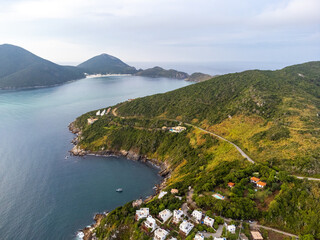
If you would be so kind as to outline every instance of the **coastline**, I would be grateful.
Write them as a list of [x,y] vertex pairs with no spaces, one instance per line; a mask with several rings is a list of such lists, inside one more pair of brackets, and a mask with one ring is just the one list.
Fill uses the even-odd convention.
[[[160,184],[155,184],[155,192],[153,195],[147,196],[144,201],[145,203],[149,201],[155,197],[162,189],[166,187],[166,181],[170,178],[171,172],[169,168],[166,163],[162,163],[156,159],[147,158],[147,156],[141,155],[132,151],[121,150],[121,151],[106,150],[96,151],[91,151],[82,149],[78,144],[82,133],[80,129],[75,126],[74,122],[71,122],[68,127],[71,132],[77,136],[71,141],[74,146],[69,152],[74,156],[84,156],[88,155],[93,156],[108,157],[113,156],[124,157],[130,160],[139,161],[145,164],[149,164],[154,167],[159,169],[158,174],[163,178]],[[108,215],[108,211],[103,213],[98,213],[94,215],[94,222],[90,225],[78,231],[77,234],[78,239],[88,240],[93,239],[94,235],[94,229],[99,226],[102,219]]]

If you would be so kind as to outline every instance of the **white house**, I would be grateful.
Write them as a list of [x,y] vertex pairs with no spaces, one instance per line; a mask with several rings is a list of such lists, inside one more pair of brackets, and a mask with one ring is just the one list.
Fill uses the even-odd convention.
[[168,193],[165,191],[161,191],[159,194],[158,198],[160,199]]
[[194,226],[193,224],[185,220],[180,224],[179,229],[180,231],[187,236],[193,228]]
[[207,216],[205,216],[204,220],[204,224],[210,227],[213,227],[214,221],[214,219]]
[[164,240],[169,233],[169,232],[164,229],[159,228],[155,230],[154,235],[154,240]]
[[203,233],[198,232],[195,236],[194,239],[195,240],[204,240],[205,239]]
[[172,237],[168,240],[177,240],[177,238],[173,237]]
[[234,234],[236,231],[236,226],[234,225],[228,225],[227,227],[227,231],[229,231],[229,232]]
[[157,226],[156,224],[156,220],[150,215],[149,215],[144,223],[145,227],[149,228],[150,230],[151,228],[151,232],[153,232]]
[[182,219],[184,214],[182,210],[174,210],[173,213],[173,223],[177,223],[175,224],[179,223]]
[[172,215],[172,212],[170,210],[166,209],[164,210],[159,213],[159,217],[162,219],[163,223],[167,221]]
[[138,210],[136,210],[136,213],[135,218],[138,222],[140,219],[146,218],[149,214],[149,208],[142,208]]
[[202,216],[202,212],[197,210],[194,210],[191,215],[192,215],[192,216],[199,224],[201,222]]
[[214,240],[228,240],[226,238],[214,237]]

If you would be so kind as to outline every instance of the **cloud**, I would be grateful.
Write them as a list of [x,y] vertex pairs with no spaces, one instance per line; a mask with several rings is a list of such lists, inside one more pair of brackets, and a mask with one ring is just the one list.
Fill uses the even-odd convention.
[[320,21],[320,13],[319,15],[320,7],[320,0],[293,0],[284,4],[280,1],[276,4],[273,5],[259,15],[257,17],[258,24],[269,25],[284,25],[288,26],[289,25],[293,26],[293,25],[297,26],[309,24],[317,24],[319,27]]

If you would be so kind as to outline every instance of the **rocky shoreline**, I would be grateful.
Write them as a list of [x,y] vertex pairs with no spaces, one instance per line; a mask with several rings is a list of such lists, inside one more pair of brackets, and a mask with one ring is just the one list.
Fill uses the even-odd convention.
[[[141,155],[133,151],[129,151],[123,150],[119,151],[107,150],[93,151],[81,149],[82,148],[78,145],[81,138],[82,133],[80,128],[76,127],[74,121],[68,125],[70,131],[77,136],[72,140],[74,147],[70,150],[70,154],[77,156],[82,156],[89,155],[109,157],[112,156],[118,156],[125,157],[128,159],[135,161],[139,161],[144,163],[149,164],[160,169],[158,174],[163,177],[162,182],[158,185],[156,185],[156,193],[146,198],[143,202],[148,202],[155,196],[164,188],[166,187],[166,183],[170,176],[171,171],[166,163],[161,162],[156,159],[147,158],[147,156]],[[78,232],[83,233],[82,239],[85,240],[95,239],[94,229],[99,226],[102,219],[107,216],[108,213],[99,213],[94,216],[94,223]]]

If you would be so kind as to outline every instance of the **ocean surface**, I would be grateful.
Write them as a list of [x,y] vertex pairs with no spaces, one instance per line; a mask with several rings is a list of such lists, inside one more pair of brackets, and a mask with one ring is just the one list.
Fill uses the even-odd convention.
[[[139,77],[123,76],[109,77],[85,79],[80,80],[55,87],[16,91],[0,91],[0,239],[16,240],[25,239],[74,239],[77,230],[91,224],[95,213],[111,210],[131,200],[147,196],[153,193],[153,186],[162,179],[157,175],[158,170],[145,164],[118,157],[98,157],[90,156],[65,158],[72,147],[70,142],[74,135],[68,131],[68,124],[78,116],[88,111],[109,106],[133,98],[164,92],[191,84],[181,80],[163,79],[154,79]],[[124,189],[123,193],[118,193],[114,190],[120,187]]]

